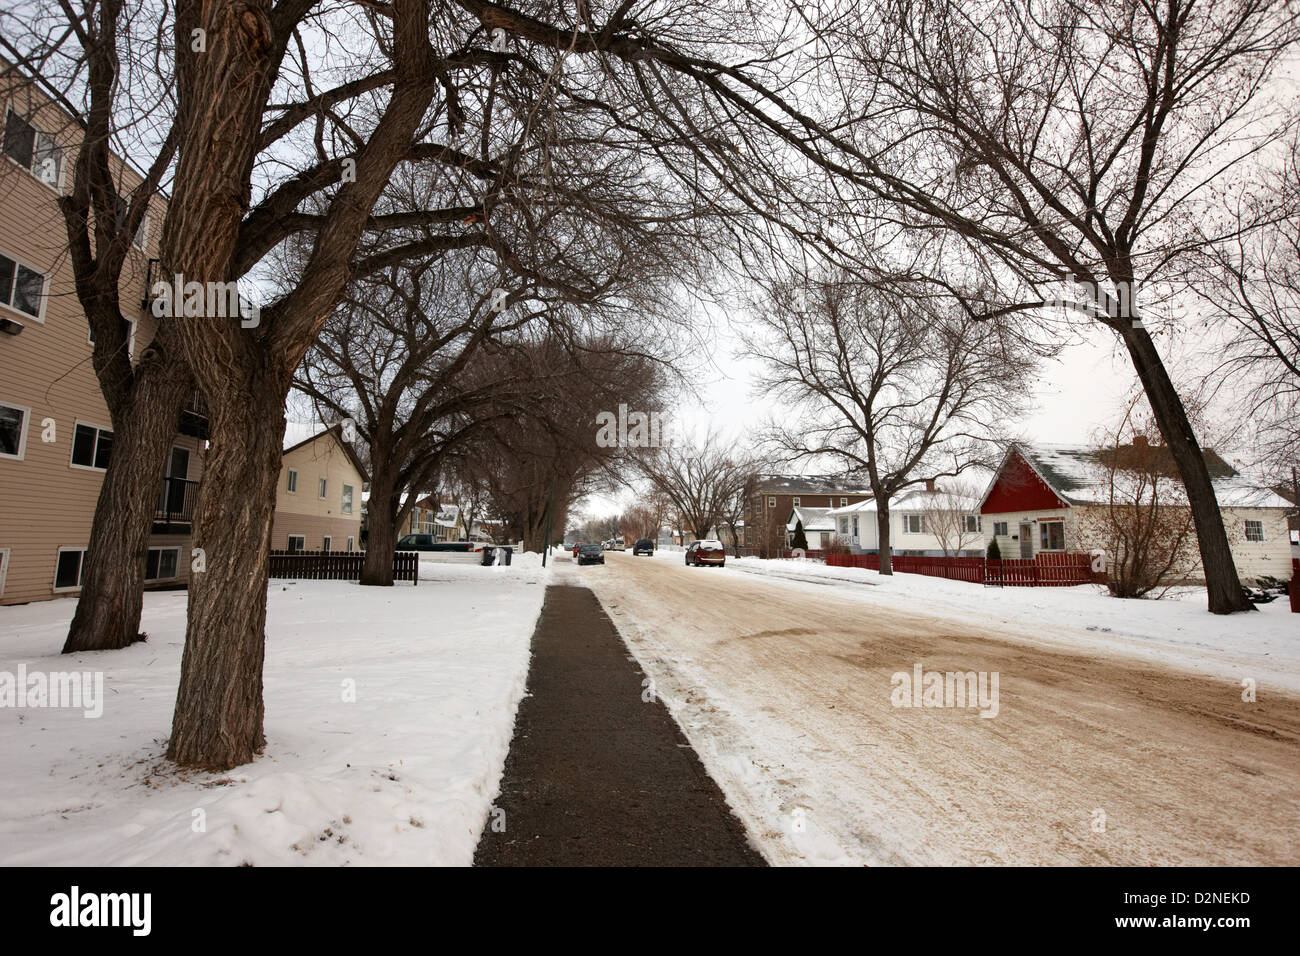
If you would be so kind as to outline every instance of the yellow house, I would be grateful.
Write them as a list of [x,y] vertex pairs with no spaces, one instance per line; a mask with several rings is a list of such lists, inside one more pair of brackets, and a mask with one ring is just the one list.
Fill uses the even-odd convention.
[[272,548],[276,550],[345,551],[359,550],[362,511],[362,485],[369,477],[350,443],[343,440],[340,425],[329,426],[291,422],[287,424],[272,535]]

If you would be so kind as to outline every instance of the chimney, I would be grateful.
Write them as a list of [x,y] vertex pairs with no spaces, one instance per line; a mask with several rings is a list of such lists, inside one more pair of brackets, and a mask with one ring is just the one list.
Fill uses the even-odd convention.
[[925,491],[932,493],[936,491],[935,483],[935,479],[927,479],[925,482]]
[[1143,435],[1135,435],[1132,442],[1132,446],[1136,449],[1147,449],[1149,446],[1149,441],[1147,437]]

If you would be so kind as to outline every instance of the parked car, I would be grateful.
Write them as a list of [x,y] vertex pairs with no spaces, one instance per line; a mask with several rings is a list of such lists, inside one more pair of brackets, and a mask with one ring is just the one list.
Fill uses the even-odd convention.
[[599,544],[581,544],[577,546],[577,552],[576,556],[579,565],[584,565],[590,563],[599,563],[603,565],[605,561],[604,551]]
[[474,548],[473,543],[466,541],[453,542],[445,541],[437,541],[433,535],[423,534],[408,534],[399,539],[396,545],[397,551],[446,552],[471,552]]
[[642,538],[635,542],[633,548],[633,557],[642,554],[653,555],[655,549],[653,540],[647,538]]
[[725,566],[726,549],[718,539],[705,539],[693,542],[687,549],[685,555],[685,565],[690,566],[715,565],[721,567]]

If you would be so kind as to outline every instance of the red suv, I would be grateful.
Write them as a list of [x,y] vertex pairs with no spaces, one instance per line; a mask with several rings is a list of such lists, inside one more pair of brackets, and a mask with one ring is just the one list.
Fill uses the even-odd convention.
[[720,541],[712,539],[694,541],[687,549],[685,553],[685,562],[687,566],[715,565],[721,567],[725,566],[726,551],[723,545]]

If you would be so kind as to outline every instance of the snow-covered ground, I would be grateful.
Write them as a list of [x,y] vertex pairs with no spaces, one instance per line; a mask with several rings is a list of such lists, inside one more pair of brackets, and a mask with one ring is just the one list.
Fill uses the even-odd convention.
[[103,671],[103,716],[88,719],[80,709],[0,708],[0,864],[161,865],[320,864],[468,865],[495,796],[529,666],[529,645],[549,574],[536,554],[515,555],[511,567],[486,568],[422,559],[420,583],[365,589],[353,582],[272,581],[269,590],[265,684],[267,750],[256,762],[223,775],[178,772],[162,761],[175,696],[185,628],[185,592],[146,593],[142,626],[149,640],[124,650],[63,656],[58,653],[75,607],[71,599],[0,608],[0,673]]

